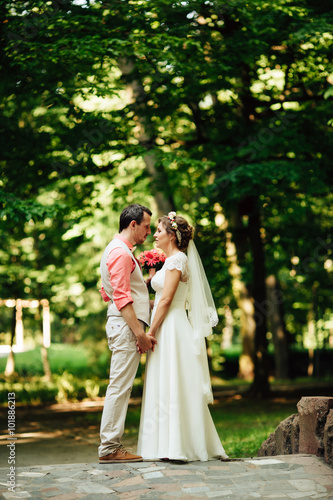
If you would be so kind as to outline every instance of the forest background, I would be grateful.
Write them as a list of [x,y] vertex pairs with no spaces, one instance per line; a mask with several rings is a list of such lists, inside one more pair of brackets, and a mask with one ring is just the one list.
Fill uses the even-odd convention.
[[[99,263],[103,249],[117,231],[120,211],[129,203],[137,202],[152,207],[153,219],[174,209],[195,225],[197,245],[206,269],[221,321],[207,344],[212,373],[223,379],[234,377],[252,381],[251,395],[268,396],[271,378],[286,379],[304,375],[332,376],[333,328],[332,295],[332,94],[332,11],[325,0],[235,0],[189,1],[102,0],[0,1],[0,94],[0,208],[1,220],[0,299],[49,299],[51,315],[52,343],[85,347],[92,376],[106,379],[109,361],[104,331],[106,308],[99,294]],[[26,308],[23,313],[26,342],[32,347],[41,343],[41,310]],[[16,309],[1,305],[1,344],[14,343]],[[236,363],[228,365],[228,352],[236,353]],[[153,247],[152,237],[136,252]]]

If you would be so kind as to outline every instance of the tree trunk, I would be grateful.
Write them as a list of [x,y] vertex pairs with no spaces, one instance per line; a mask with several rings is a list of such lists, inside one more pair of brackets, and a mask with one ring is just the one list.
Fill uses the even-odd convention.
[[275,377],[278,379],[287,379],[289,376],[289,352],[288,331],[287,333],[283,317],[282,302],[282,295],[275,276],[271,275],[266,279],[267,295],[269,309],[268,310],[268,320],[273,339],[274,347],[275,369]]
[[230,226],[232,234],[233,243],[229,242],[229,248],[231,253],[228,252],[228,236],[227,239],[227,253],[230,264],[229,271],[233,278],[232,285],[233,293],[241,312],[241,325],[242,353],[239,360],[239,368],[238,377],[245,380],[251,381],[254,377],[254,350],[255,328],[253,298],[249,289],[244,282],[242,278],[241,268],[239,264],[244,258],[247,248],[246,232],[242,222],[240,214],[241,210],[239,204],[234,210],[230,211]]
[[[44,344],[43,325],[43,311],[42,296],[43,292],[41,283],[39,283],[37,290],[38,299],[39,329],[40,333],[42,337],[41,356],[42,363],[44,374],[45,381],[52,382],[52,375],[49,362],[48,355],[48,351]],[[36,270],[41,271],[41,266],[39,244],[39,236],[37,231],[34,231],[34,248],[36,257],[35,261]]]
[[167,177],[161,168],[159,173],[156,166],[156,155],[151,151],[145,155],[144,154],[144,159],[148,173],[150,174],[152,181],[152,186],[157,207],[159,216],[166,215],[171,211],[176,209],[174,202],[171,196],[166,196],[161,189],[161,184],[165,187],[167,184]]
[[230,348],[232,345],[233,331],[234,333],[233,324],[233,319],[232,312],[229,306],[225,304],[224,308],[225,326],[223,329],[222,334],[221,346],[222,350]]
[[13,350],[14,339],[15,335],[16,325],[16,303],[13,308],[12,320],[11,325],[11,332],[10,351],[7,360],[6,366],[4,374],[6,377],[9,376],[13,375],[13,374],[15,370],[15,360]]
[[46,347],[42,345],[41,348],[41,354],[43,369],[44,373],[44,377],[46,381],[51,382],[52,380],[52,374],[48,357],[48,351]]
[[[51,382],[52,380],[52,374],[48,357],[48,350],[42,343],[41,350],[41,356],[44,374],[44,377],[46,381]],[[41,297],[39,297],[39,301],[40,331],[42,335],[42,339],[43,337],[43,308],[40,302],[41,302]]]
[[249,218],[248,231],[253,261],[253,292],[256,330],[255,337],[255,377],[252,385],[249,391],[249,396],[265,398],[269,396],[270,390],[268,377],[269,375],[268,367],[267,334],[267,312],[265,304],[267,304],[266,295],[266,276],[264,252],[264,248],[261,233],[261,223],[259,210],[256,198],[251,198],[249,201],[253,208],[249,213]]
[[314,284],[312,287],[312,300],[309,311],[307,316],[308,328],[308,351],[309,355],[308,370],[308,376],[314,376],[314,350],[317,346],[316,318],[317,289],[317,288]]
[[239,368],[238,377],[242,379],[250,381],[253,380],[255,367],[254,363],[255,335],[254,307],[252,297],[249,292],[249,291],[244,282],[238,279],[239,280],[234,280],[233,287],[237,286],[239,288],[238,293],[238,297],[235,295],[239,307],[241,311],[241,327],[242,349],[242,353],[239,360]]
[[243,229],[241,223],[238,208],[228,211],[228,221],[224,218],[221,228],[225,230],[226,240],[226,253],[229,266],[228,270],[232,280],[232,288],[234,296],[241,313],[241,326],[242,352],[239,362],[239,371],[238,376],[245,380],[253,380],[254,374],[254,341],[255,329],[253,301],[249,291],[242,279],[242,272],[239,263],[239,255],[241,259],[244,253],[244,239],[241,233]]
[[151,186],[153,191],[159,215],[167,214],[169,212],[176,209],[172,196],[166,194],[165,188],[168,184],[167,176],[161,165],[157,169],[157,163],[156,156],[153,150],[155,146],[155,135],[153,125],[147,116],[147,104],[148,97],[140,80],[140,76],[137,73],[135,62],[127,58],[118,59],[118,66],[122,73],[122,76],[126,84],[128,99],[134,109],[136,115],[132,118],[136,123],[136,136],[142,146],[146,149],[147,153],[142,155],[152,182]]

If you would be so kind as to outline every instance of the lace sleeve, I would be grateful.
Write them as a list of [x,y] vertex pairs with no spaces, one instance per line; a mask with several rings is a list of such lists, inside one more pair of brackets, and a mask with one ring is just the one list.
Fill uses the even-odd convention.
[[167,270],[171,270],[176,269],[180,271],[181,271],[181,281],[183,282],[187,282],[189,278],[189,274],[188,261],[187,256],[182,252],[180,252],[166,259],[166,260],[164,264],[164,268]]

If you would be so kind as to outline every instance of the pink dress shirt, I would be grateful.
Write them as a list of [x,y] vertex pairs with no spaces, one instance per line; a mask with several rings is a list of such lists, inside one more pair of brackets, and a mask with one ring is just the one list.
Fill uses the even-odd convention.
[[[133,300],[131,295],[130,276],[135,269],[136,263],[127,252],[122,248],[118,247],[111,250],[107,260],[107,266],[110,276],[110,282],[114,291],[113,300],[116,306],[119,311],[128,304],[133,303]],[[130,242],[120,235],[114,237],[122,240],[129,248],[132,252],[133,246]],[[106,303],[110,300],[102,285],[100,292],[102,297]]]

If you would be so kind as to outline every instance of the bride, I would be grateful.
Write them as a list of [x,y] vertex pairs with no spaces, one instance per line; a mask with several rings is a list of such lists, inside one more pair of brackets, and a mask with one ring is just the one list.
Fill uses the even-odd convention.
[[[217,324],[217,315],[211,293],[200,258],[193,242],[193,229],[184,218],[177,216],[175,212],[171,212],[161,218],[154,236],[158,247],[164,251],[167,257],[162,269],[156,273],[151,282],[156,294],[151,326],[147,334],[157,339],[157,344],[147,357],[147,361],[138,444],[138,453],[145,459],[163,459],[187,461],[206,461],[213,458],[227,457],[215,428],[208,406],[213,401],[209,373],[205,339],[212,331],[212,327]],[[185,250],[189,253],[186,257]]]

